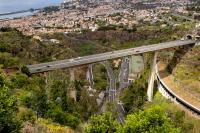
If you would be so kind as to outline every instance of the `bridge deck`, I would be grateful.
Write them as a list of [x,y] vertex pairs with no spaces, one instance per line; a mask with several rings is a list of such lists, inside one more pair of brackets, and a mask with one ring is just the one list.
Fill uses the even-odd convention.
[[174,41],[162,43],[151,45],[144,46],[140,47],[121,50],[99,54],[92,55],[88,56],[80,57],[72,59],[69,59],[51,62],[32,65],[30,65],[26,66],[29,68],[31,74],[32,73],[37,73],[54,70],[78,66],[88,64],[104,61],[109,59],[113,59],[126,56],[135,55],[137,54],[161,50],[175,47],[193,44],[197,43],[193,40],[177,40],[179,41]]

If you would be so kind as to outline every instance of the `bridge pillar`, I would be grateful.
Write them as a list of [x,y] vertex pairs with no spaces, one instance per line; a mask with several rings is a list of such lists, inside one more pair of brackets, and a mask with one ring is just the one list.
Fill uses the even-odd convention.
[[74,87],[75,76],[75,72],[74,68],[72,68],[69,70],[70,74],[70,85],[69,92],[69,96],[75,100],[76,102],[76,95],[77,93],[75,88]]
[[92,64],[90,64],[89,66],[88,64],[88,69],[86,74],[86,78],[89,82],[90,83],[90,87],[93,88],[94,86],[93,75]]
[[74,68],[72,68],[68,71],[70,71],[70,80],[71,82],[75,81],[75,72]]
[[121,64],[121,67],[119,75],[120,89],[124,89],[124,88],[128,87],[129,83],[129,58],[127,57],[123,57]]
[[137,79],[142,71],[144,70],[144,60],[143,55],[132,55],[129,60],[129,81],[133,81]]
[[147,98],[149,102],[151,102],[153,98],[153,92],[154,86],[155,76],[156,72],[155,74],[156,65],[157,57],[158,52],[155,52],[154,54],[153,61],[151,65],[151,71],[149,79],[148,87],[147,92]]
[[48,82],[48,76],[46,75],[48,75],[46,72],[44,74],[45,80],[46,85]]

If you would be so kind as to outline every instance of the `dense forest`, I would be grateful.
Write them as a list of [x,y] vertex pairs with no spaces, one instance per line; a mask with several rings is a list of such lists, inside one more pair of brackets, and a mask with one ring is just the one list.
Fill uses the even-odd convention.
[[[1,66],[0,83],[0,132],[4,133],[17,132],[29,133],[38,132],[58,133],[63,132],[113,133],[114,132],[120,133],[139,132],[161,132],[166,133],[170,132],[174,133],[181,132],[192,132],[196,125],[194,122],[188,121],[188,116],[181,110],[177,107],[173,110],[169,108],[175,107],[170,101],[163,99],[159,94],[155,93],[155,101],[147,104],[146,93],[150,64],[151,52],[145,56],[145,68],[140,77],[132,83],[128,88],[124,90],[120,98],[123,102],[126,113],[125,125],[122,125],[116,120],[112,111],[112,103],[108,103],[111,109],[104,113],[100,114],[99,107],[96,100],[101,92],[105,90],[107,86],[107,76],[105,68],[100,64],[94,64],[94,80],[95,86],[91,93],[88,89],[88,82],[85,78],[86,70],[86,66],[83,66],[75,68],[75,81],[71,82],[68,69],[62,70],[58,70],[46,73],[31,75],[26,70],[25,65],[75,57],[94,54],[109,51],[146,45],[172,40],[180,39],[188,31],[194,26],[186,22],[179,26],[175,27],[170,26],[157,28],[159,25],[151,26],[146,26],[138,27],[133,32],[115,29],[104,29],[94,32],[85,32],[81,34],[73,33],[66,35],[62,33],[46,34],[40,35],[42,42],[36,39],[32,36],[26,36],[15,29],[5,28],[0,28],[0,62]],[[49,40],[53,38],[59,40],[59,44],[53,43]],[[72,89],[76,91],[75,98],[71,96]],[[113,69],[117,72],[120,68],[113,68],[113,59],[111,62]],[[159,103],[156,99],[162,99]]]

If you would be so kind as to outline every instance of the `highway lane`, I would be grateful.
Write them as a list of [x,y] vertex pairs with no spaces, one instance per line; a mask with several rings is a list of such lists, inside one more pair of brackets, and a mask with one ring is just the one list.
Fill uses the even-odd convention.
[[109,62],[108,61],[104,61],[103,64],[106,68],[109,79],[109,91],[108,89],[109,95],[109,101],[114,102],[116,99],[116,84],[115,75],[113,70],[112,67],[111,67]]
[[37,73],[54,70],[59,69],[73,67],[88,64],[104,61],[109,59],[113,59],[117,58],[122,57],[139,54],[148,52],[161,50],[170,48],[175,47],[187,45],[197,43],[193,40],[177,40],[179,41],[174,41],[150,45],[134,48],[109,52],[87,56],[75,58],[73,59],[69,59],[58,61],[51,62],[38,64],[33,65],[29,65],[27,66],[29,69],[30,73]]

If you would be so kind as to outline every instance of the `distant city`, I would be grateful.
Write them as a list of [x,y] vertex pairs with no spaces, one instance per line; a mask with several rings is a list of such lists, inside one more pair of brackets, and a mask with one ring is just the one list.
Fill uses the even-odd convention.
[[[40,10],[36,12],[32,12],[31,16],[20,16],[13,18],[5,18],[0,21],[0,27],[9,27],[16,28],[21,31],[25,34],[30,35],[36,35],[41,33],[64,32],[81,32],[84,30],[88,30],[95,31],[100,27],[104,25],[121,25],[131,29],[133,27],[139,25],[141,21],[145,22],[149,22],[153,23],[166,21],[168,24],[175,25],[173,22],[169,21],[171,19],[163,17],[163,13],[167,13],[171,12],[176,13],[187,14],[188,12],[185,8],[189,6],[195,4],[195,1],[187,0],[65,0],[58,6],[51,6],[39,9]],[[34,9],[29,9],[28,12],[36,10]],[[16,13],[21,13],[20,11]],[[23,11],[26,12],[27,10]]]

